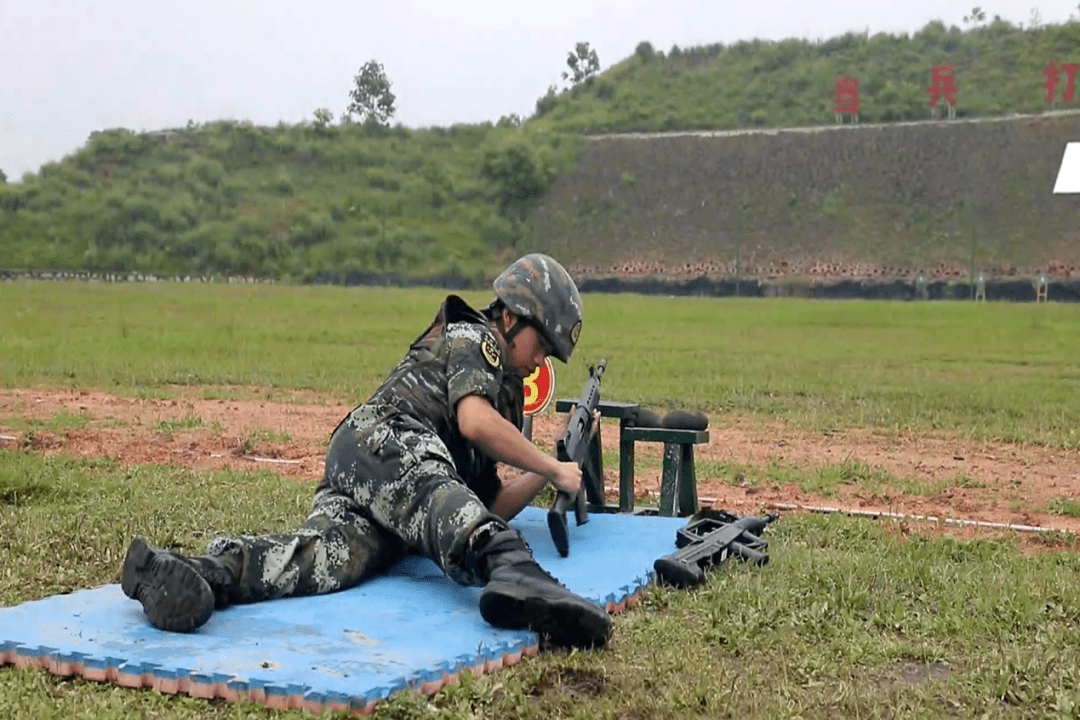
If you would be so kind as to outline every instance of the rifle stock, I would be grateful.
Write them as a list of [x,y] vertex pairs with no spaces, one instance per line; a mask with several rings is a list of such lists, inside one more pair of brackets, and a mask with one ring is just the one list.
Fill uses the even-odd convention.
[[[600,384],[607,360],[603,358],[597,367],[590,367],[590,377],[585,386],[582,396],[571,414],[565,434],[557,443],[557,456],[560,461],[577,463],[580,468],[587,455],[593,417],[600,400]],[[569,552],[569,529],[565,515],[570,507],[574,505],[576,522],[579,526],[589,521],[586,503],[586,491],[584,483],[574,497],[559,489],[548,515],[548,523],[553,542],[561,557],[566,557]]]

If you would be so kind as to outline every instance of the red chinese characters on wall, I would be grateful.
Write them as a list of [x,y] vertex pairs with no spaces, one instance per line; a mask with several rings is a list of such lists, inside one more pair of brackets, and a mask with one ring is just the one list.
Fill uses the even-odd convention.
[[[1053,106],[1058,101],[1070,104],[1076,97],[1076,81],[1080,63],[1060,63],[1051,59],[1041,74],[1047,79],[1042,84],[1045,100]],[[930,86],[926,89],[932,118],[936,117],[942,100],[948,108],[948,118],[956,118],[956,108],[959,91],[955,67],[952,63],[932,66]],[[834,109],[837,123],[841,123],[845,114],[850,115],[853,122],[857,123],[860,106],[859,80],[846,74],[836,78],[834,92]]]
[[951,109],[955,107],[957,100],[958,88],[955,76],[955,68],[951,63],[946,65],[934,66],[931,71],[931,84],[926,92],[930,97],[929,102],[930,108],[935,108],[940,100],[944,99]]
[[1043,72],[1047,79],[1043,86],[1046,90],[1045,98],[1046,102],[1054,104],[1056,96],[1056,89],[1060,82],[1060,76],[1063,72],[1065,76],[1065,87],[1061,98],[1063,102],[1071,102],[1074,97],[1076,72],[1080,65],[1076,63],[1070,63],[1059,65],[1052,59]]
[[858,123],[859,104],[860,100],[859,91],[859,80],[846,74],[836,79],[834,94],[834,111],[837,124],[843,123],[843,117],[846,113],[850,116],[852,123]]
[[847,75],[844,75],[837,78],[835,86],[835,97],[834,110],[836,114],[848,114],[857,115],[859,111],[859,82],[857,78],[853,78]]

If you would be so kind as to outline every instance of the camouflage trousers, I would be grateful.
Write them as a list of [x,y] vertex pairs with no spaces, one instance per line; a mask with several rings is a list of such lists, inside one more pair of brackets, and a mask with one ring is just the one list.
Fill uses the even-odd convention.
[[255,536],[238,535],[217,537],[209,542],[206,554],[221,558],[232,570],[238,581],[230,594],[233,602],[252,602],[290,596],[321,594],[349,588],[398,560],[407,551],[417,551],[433,559],[448,576],[463,585],[482,585],[486,580],[468,566],[472,552],[492,534],[507,527],[504,520],[492,514],[459,478],[451,454],[440,438],[420,423],[385,406],[361,406],[353,410],[333,433],[327,453],[324,478],[316,491],[311,513],[301,527],[290,533]]

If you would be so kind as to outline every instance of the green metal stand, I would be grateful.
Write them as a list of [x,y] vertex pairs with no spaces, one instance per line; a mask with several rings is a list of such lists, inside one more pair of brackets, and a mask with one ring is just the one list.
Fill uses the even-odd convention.
[[[598,408],[602,417],[617,418],[620,422],[619,447],[619,512],[634,513],[635,442],[660,442],[664,444],[663,468],[661,478],[659,515],[689,516],[698,510],[693,446],[709,441],[709,431],[637,427],[629,424],[629,418],[639,406],[635,403],[616,402],[600,400]],[[589,445],[589,455],[583,467],[583,475],[591,511],[609,511],[604,495],[601,435],[599,430]],[[571,412],[577,399],[558,399],[556,403],[556,411],[562,413]]]

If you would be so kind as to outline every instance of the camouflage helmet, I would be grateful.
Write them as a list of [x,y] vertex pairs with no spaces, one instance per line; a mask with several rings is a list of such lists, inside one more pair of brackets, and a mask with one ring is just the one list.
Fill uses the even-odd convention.
[[532,253],[517,260],[495,279],[493,286],[495,294],[512,313],[535,326],[552,347],[554,356],[563,362],[567,362],[579,338],[582,324],[582,301],[575,283],[563,266],[546,254]]

